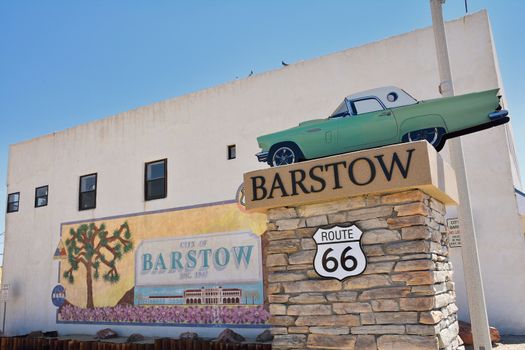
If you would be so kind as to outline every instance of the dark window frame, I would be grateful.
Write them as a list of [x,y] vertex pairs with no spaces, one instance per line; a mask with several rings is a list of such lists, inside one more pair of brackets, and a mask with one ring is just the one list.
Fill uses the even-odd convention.
[[227,160],[231,160],[236,159],[236,144],[229,144],[231,145],[227,145]]
[[[79,177],[79,190],[78,195],[79,193],[78,202],[79,206],[78,207],[79,211],[95,209],[96,208],[98,183],[98,173],[93,173],[89,174],[83,175]],[[95,189],[91,191],[82,191],[82,179],[90,176],[95,176]],[[82,194],[87,193],[91,193],[94,192],[94,203],[92,207],[87,207],[83,208],[82,205]]]
[[[144,200],[147,201],[166,198],[167,197],[168,189],[167,176],[168,160],[169,159],[165,158],[164,159],[160,159],[153,161],[147,162],[145,163],[144,172]],[[159,179],[149,180],[148,179],[148,166],[152,164],[158,163],[160,162],[164,162],[164,172],[163,176],[164,182],[164,192],[162,195],[158,196],[152,196],[148,194],[148,183],[152,181],[158,180]]]
[[[6,213],[11,213],[18,212],[20,207],[20,192],[12,192],[14,193],[9,193],[7,197],[7,202]],[[13,195],[18,195],[18,201],[16,201],[10,202],[9,200],[10,196],[15,196]],[[10,210],[10,203],[17,203],[17,205],[16,210]]]
[[[44,207],[48,205],[49,189],[49,185],[44,185],[46,186],[42,186],[35,188],[35,208]],[[38,190],[42,189],[45,188],[47,189],[46,194],[47,195],[38,197]],[[45,204],[41,205],[38,205],[38,199],[45,197]]]

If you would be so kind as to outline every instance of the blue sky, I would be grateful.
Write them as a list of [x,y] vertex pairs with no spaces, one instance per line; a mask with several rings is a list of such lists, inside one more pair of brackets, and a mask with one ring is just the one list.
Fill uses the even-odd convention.
[[[54,1],[4,0],[0,4],[0,232],[4,231],[8,145],[155,102],[247,76],[251,70],[258,73],[280,67],[282,60],[291,63],[320,56],[431,25],[429,0],[353,0],[267,0],[161,1],[104,0]],[[525,0],[468,0],[469,13],[486,8],[490,17],[504,84],[512,116],[520,164],[525,165],[525,138],[521,136],[525,129],[525,101],[521,98],[525,88],[525,70],[523,57]],[[446,20],[465,15],[464,0],[448,0],[444,7]]]

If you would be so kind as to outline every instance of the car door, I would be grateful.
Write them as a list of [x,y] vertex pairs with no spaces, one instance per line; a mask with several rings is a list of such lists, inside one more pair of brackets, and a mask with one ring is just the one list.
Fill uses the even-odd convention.
[[338,130],[338,140],[341,147],[345,151],[351,151],[364,148],[385,145],[397,141],[398,126],[395,118],[391,110],[386,108],[376,97],[365,97],[349,101],[352,109],[352,115],[341,119]]
[[320,123],[301,125],[302,129],[301,133],[299,133],[294,141],[298,144],[301,150],[307,159],[315,158],[337,153],[337,126],[334,120],[328,119]]

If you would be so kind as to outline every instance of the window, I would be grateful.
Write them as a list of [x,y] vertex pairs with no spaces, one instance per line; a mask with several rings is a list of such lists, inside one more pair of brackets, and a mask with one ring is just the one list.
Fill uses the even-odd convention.
[[332,114],[330,117],[331,118],[338,118],[343,117],[349,114],[348,109],[348,100],[345,98],[341,104],[338,107]]
[[35,189],[35,208],[40,207],[47,206],[48,202],[48,187],[47,185],[45,186],[39,187]]
[[8,195],[7,209],[7,213],[17,212],[19,209],[20,192],[15,192],[17,193],[12,193]]
[[145,164],[145,199],[146,201],[155,199],[166,198],[167,194],[167,159],[150,162]]
[[372,112],[383,110],[382,106],[377,100],[373,98],[368,98],[370,99],[366,99],[354,101],[354,105],[357,114],[360,114]]
[[236,144],[227,146],[227,154],[228,160],[231,160],[236,158]]
[[398,97],[397,93],[393,92],[390,92],[387,96],[387,100],[390,102],[395,102],[398,98]]
[[79,210],[84,210],[96,208],[96,194],[97,178],[97,174],[91,174],[85,175],[80,177],[79,200]]

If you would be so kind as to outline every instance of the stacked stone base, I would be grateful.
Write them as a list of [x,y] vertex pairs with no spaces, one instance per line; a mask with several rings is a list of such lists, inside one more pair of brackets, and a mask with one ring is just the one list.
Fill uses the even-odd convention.
[[[267,292],[275,349],[397,349],[401,350],[420,349],[463,349],[462,342],[458,335],[457,311],[451,265],[448,259],[447,238],[444,227],[444,205],[418,190],[392,194],[355,197],[327,203],[273,209],[268,212],[268,230],[265,235]],[[362,275],[348,278],[343,281],[322,278],[312,269],[316,246],[312,236],[319,227],[335,224],[355,224],[363,231],[362,244],[369,264]]]

